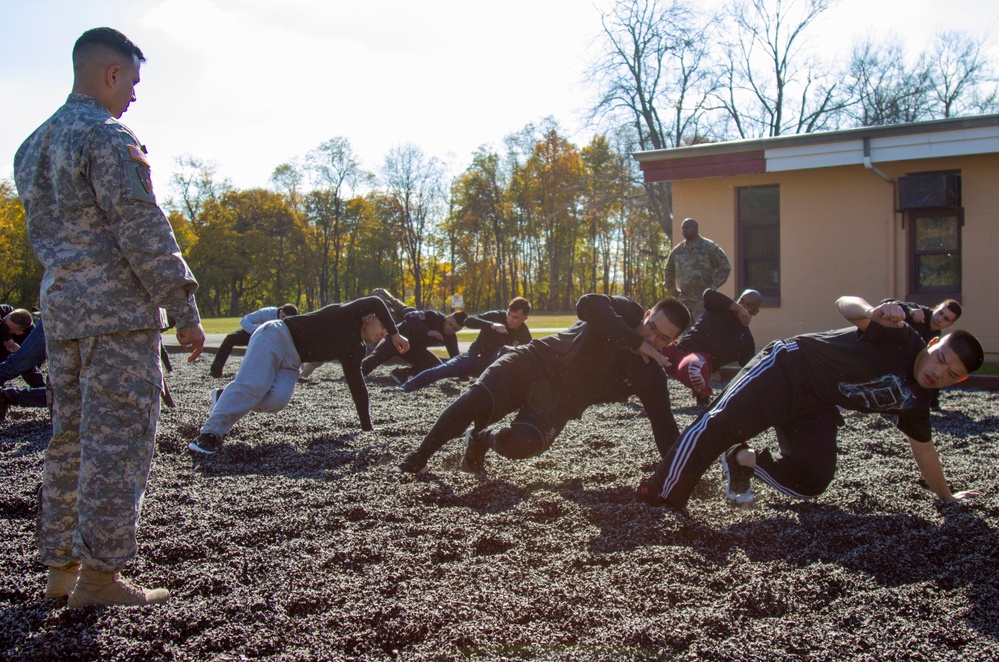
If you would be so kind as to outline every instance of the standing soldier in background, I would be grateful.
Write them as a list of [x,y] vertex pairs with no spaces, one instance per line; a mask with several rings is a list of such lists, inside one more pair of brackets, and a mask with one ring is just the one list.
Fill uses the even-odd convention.
[[699,235],[698,222],[692,218],[686,218],[681,225],[681,231],[684,241],[674,247],[667,260],[665,271],[665,285],[670,296],[680,300],[690,311],[692,319],[696,320],[704,311],[702,296],[705,289],[718,290],[727,280],[731,271],[730,263],[724,251],[714,242]]
[[[74,85],[68,100],[23,143],[14,157],[15,182],[27,216],[29,240],[45,271],[41,284],[40,305],[45,310],[46,342],[53,399],[53,435],[45,454],[37,543],[41,562],[49,568],[46,598],[69,598],[69,605],[139,605],[166,602],[167,589],[145,589],[119,577],[119,570],[137,553],[136,528],[151,462],[163,383],[159,353],[161,329],[167,327],[167,311],[176,321],[178,341],[193,361],[202,351],[205,339],[194,297],[197,284],[181,255],[167,219],[156,203],[145,149],[131,131],[118,121],[133,100],[143,53],[121,33],[108,27],[86,31],[73,46]],[[89,304],[81,315],[80,301]]]

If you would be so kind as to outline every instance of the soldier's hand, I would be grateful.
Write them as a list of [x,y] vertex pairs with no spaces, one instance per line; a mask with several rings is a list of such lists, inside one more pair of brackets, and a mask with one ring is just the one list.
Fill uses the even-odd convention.
[[980,491],[975,489],[970,490],[966,490],[957,492],[952,494],[952,501],[965,501],[980,496]]
[[648,342],[643,342],[637,351],[638,354],[646,364],[653,360],[665,369],[670,367],[671,363],[661,352]]
[[737,316],[741,324],[748,326],[752,320],[752,316],[742,305],[737,302],[733,302],[731,309]]
[[404,354],[408,352],[410,348],[410,345],[408,341],[404,336],[397,332],[392,338],[393,345],[399,354]]
[[918,308],[911,311],[911,317],[915,323],[920,324],[924,322],[925,318],[925,314],[923,310]]
[[876,307],[871,311],[870,320],[885,327],[894,328],[902,328],[905,324],[905,315],[903,309],[899,304],[890,302],[881,304]]
[[496,332],[504,335],[508,335],[508,331],[505,325],[500,323],[492,323],[492,329]]
[[177,330],[176,337],[183,351],[188,352],[189,354],[187,361],[192,362],[202,353],[206,338],[202,327],[200,323],[196,326]]

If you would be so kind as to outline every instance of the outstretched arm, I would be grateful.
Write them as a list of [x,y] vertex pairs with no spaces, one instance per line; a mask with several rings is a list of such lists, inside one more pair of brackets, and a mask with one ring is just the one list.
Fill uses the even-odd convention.
[[960,501],[975,497],[981,493],[977,490],[969,490],[952,493],[945,478],[938,454],[932,442],[918,442],[908,437],[913,456],[922,476],[927,484],[940,499],[947,501]]
[[903,308],[896,302],[889,301],[874,307],[861,297],[843,296],[836,301],[837,311],[846,319],[862,330],[866,330],[871,322],[890,328],[902,328],[905,324],[905,314]]

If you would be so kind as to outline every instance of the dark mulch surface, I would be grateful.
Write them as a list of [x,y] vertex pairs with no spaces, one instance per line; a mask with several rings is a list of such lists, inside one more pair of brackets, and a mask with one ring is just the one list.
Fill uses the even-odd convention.
[[[720,472],[711,470],[692,501],[689,518],[638,502],[632,489],[653,467],[655,452],[647,422],[635,404],[597,406],[568,426],[552,450],[541,458],[513,463],[490,455],[487,477],[458,472],[462,443],[454,441],[432,461],[430,475],[398,477],[389,470],[468,383],[443,383],[409,396],[394,390],[384,368],[369,381],[376,432],[361,433],[339,367],[324,366],[297,390],[290,406],[279,415],[251,414],[233,430],[222,456],[195,462],[185,449],[207,412],[207,389],[226,382],[207,378],[207,361],[188,366],[178,359],[169,380],[179,408],[164,410],[140,533],[140,554],[126,572],[147,585],[168,586],[174,597],[166,607],[71,610],[41,598],[45,578],[32,549],[36,493],[49,426],[44,411],[14,410],[0,432],[0,655],[12,660],[252,659],[783,660],[812,659],[921,660],[994,660],[999,658],[999,504],[996,394],[972,389],[944,393],[945,414],[935,416],[939,449],[954,487],[977,487],[985,492],[973,507],[938,503],[921,487],[904,438],[879,417],[847,416],[837,478],[827,493],[814,502],[793,502],[759,485],[757,508],[737,511],[722,502]],[[695,416],[689,394],[673,390],[681,427]]]

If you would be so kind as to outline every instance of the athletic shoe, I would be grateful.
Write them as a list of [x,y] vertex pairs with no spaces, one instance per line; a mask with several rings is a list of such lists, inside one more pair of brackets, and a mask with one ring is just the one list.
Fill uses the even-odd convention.
[[469,428],[465,434],[466,450],[461,462],[460,468],[464,471],[474,473],[478,473],[484,471],[485,465],[485,457],[489,447],[486,437],[487,431],[475,431],[474,428]]
[[45,599],[63,599],[67,598],[72,594],[77,583],[78,577],[81,567],[80,562],[69,562],[61,566],[50,566],[48,575],[46,588],[44,596]]
[[702,407],[706,407],[710,404],[711,400],[711,396],[696,396],[696,400],[697,406]]
[[751,485],[751,480],[754,474],[754,469],[738,464],[735,457],[740,450],[749,448],[747,443],[743,442],[729,448],[720,458],[723,471],[726,481],[726,498],[735,505],[749,505],[753,503],[755,498]]
[[169,597],[169,591],[165,589],[146,589],[120,577],[117,573],[97,571],[91,568],[84,567],[75,588],[69,597],[68,606],[72,608],[88,606],[106,606],[110,605],[129,606],[138,606],[165,603]]
[[11,403],[4,394],[0,390],[0,422],[4,422],[6,419],[9,407]]
[[408,454],[404,459],[403,462],[399,464],[396,470],[401,473],[410,473],[417,474],[427,472],[426,460],[424,459],[415,452]]
[[391,378],[396,384],[401,386],[409,379],[411,372],[408,368],[400,368],[402,367],[391,370],[390,374]]
[[209,399],[210,404],[209,415],[213,411],[224,389],[224,387],[220,388],[210,390]]
[[189,444],[189,450],[206,455],[211,455],[216,453],[222,448],[222,439],[217,435],[210,432],[202,432],[198,438]]
[[309,378],[312,373],[323,363],[321,362],[309,362],[302,364],[299,379],[305,379]]
[[661,497],[662,488],[662,484],[657,486],[651,477],[640,482],[638,489],[638,498],[643,501],[651,505],[662,505],[663,501]]

